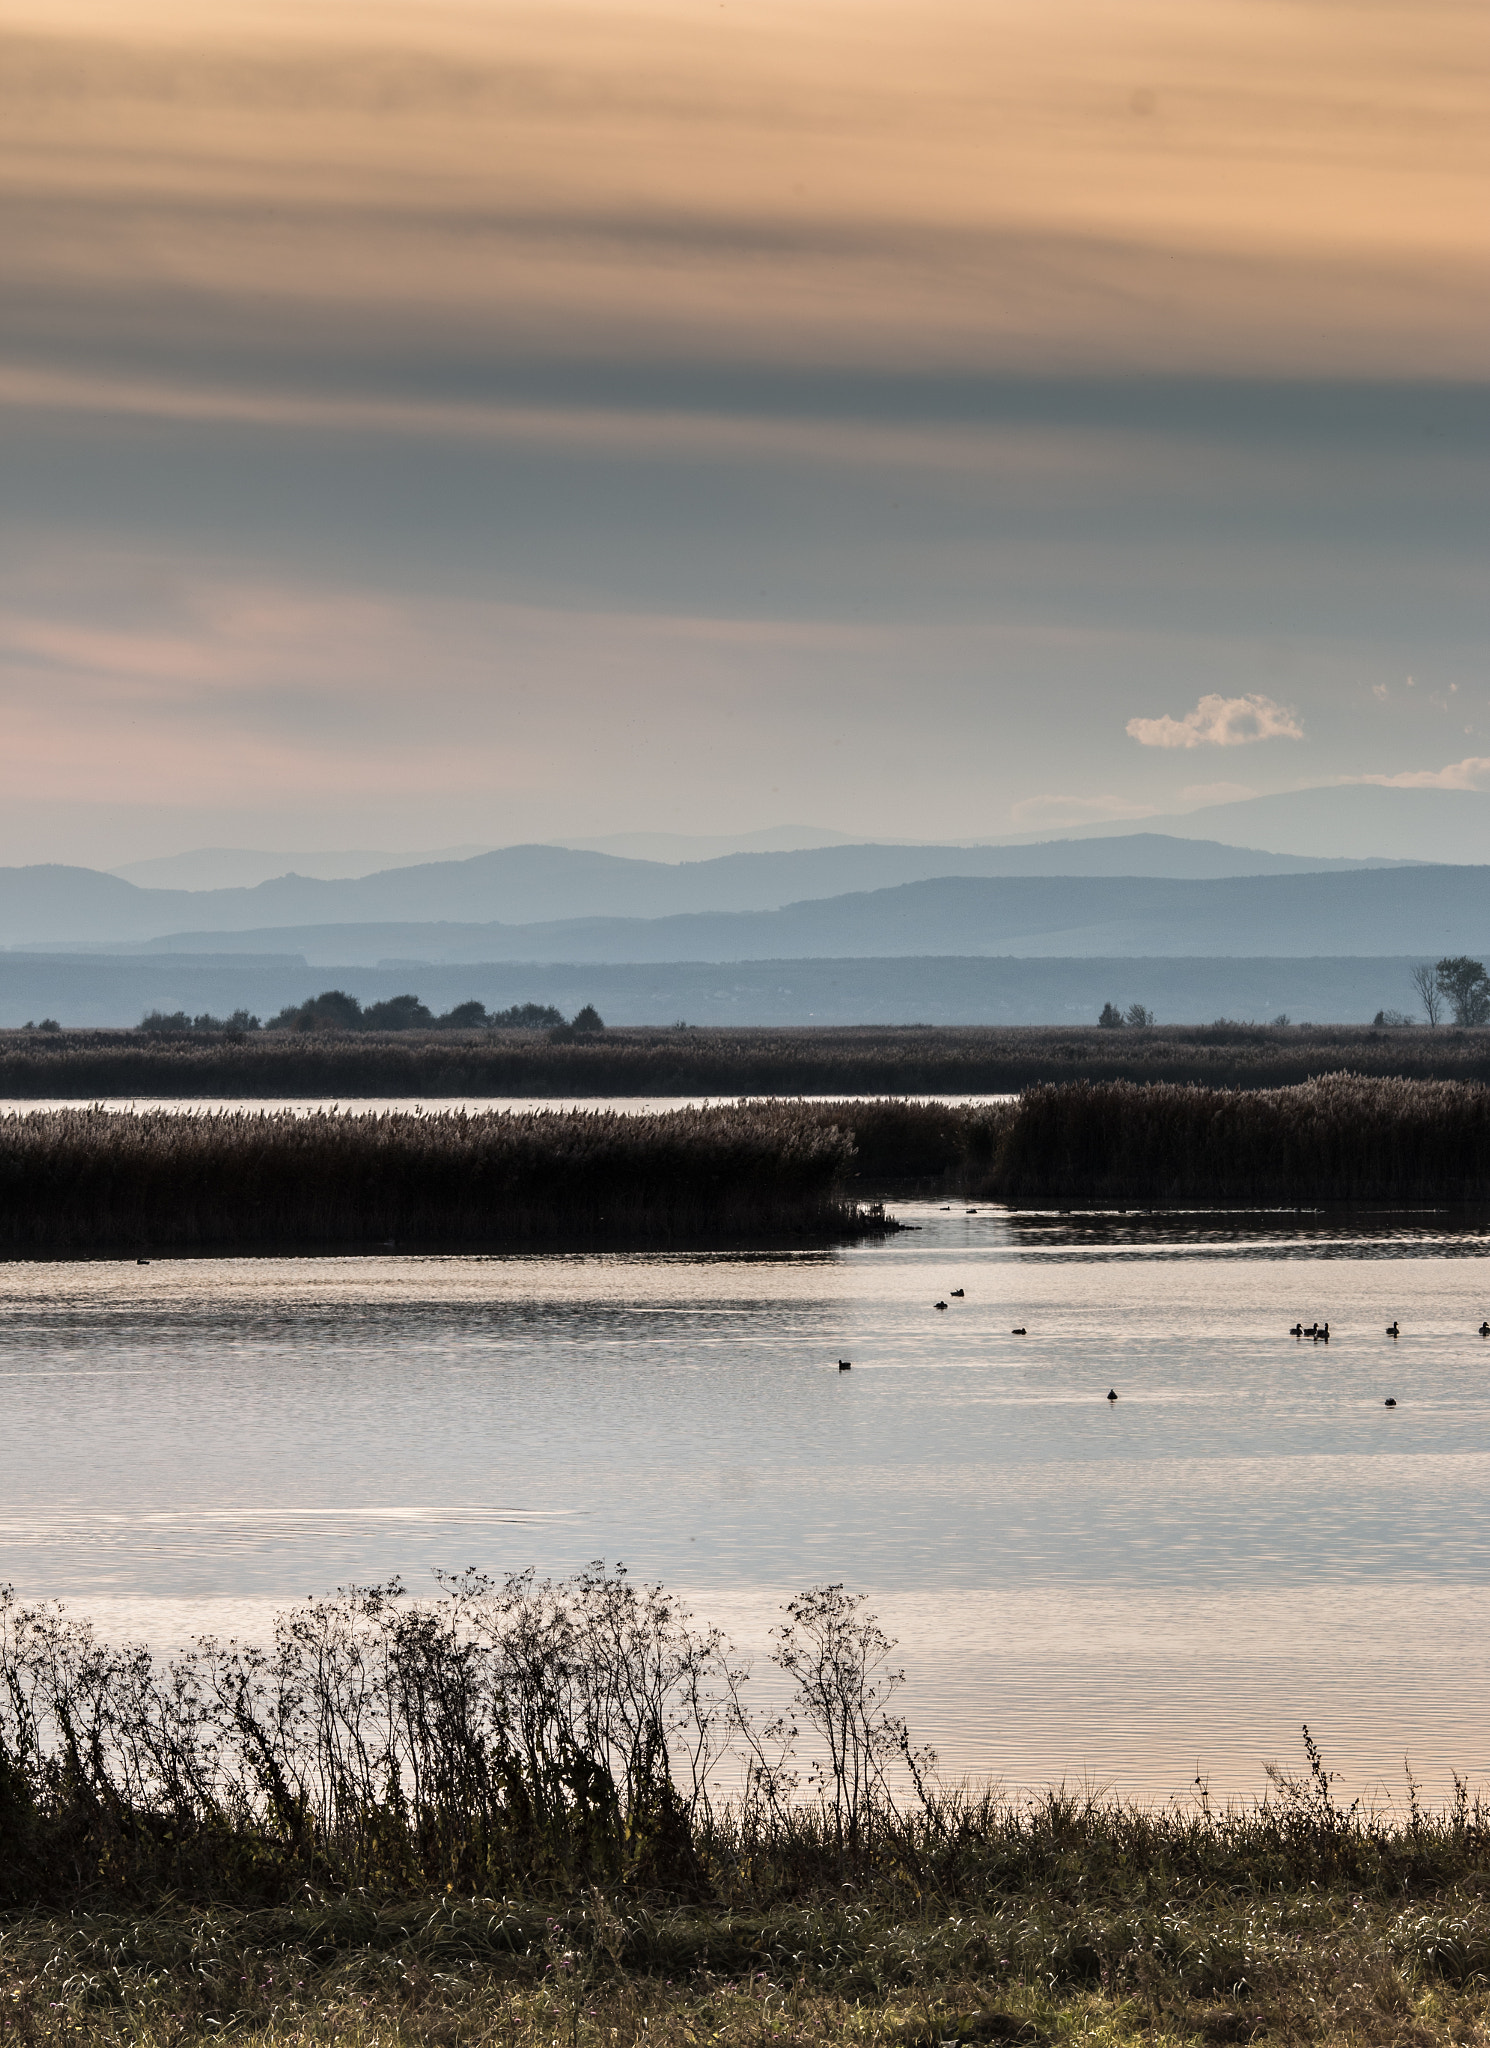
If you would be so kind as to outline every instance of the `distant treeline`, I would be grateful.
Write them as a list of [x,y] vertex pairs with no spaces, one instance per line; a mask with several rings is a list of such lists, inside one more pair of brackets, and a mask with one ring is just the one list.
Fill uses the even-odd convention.
[[[568,1025],[557,1007],[529,1002],[490,1013],[479,1000],[468,1000],[437,1016],[416,994],[402,994],[364,1007],[357,997],[333,988],[303,1003],[286,1007],[265,1024],[258,1016],[242,1008],[225,1017],[153,1010],[144,1015],[138,1030],[153,1035],[213,1034],[235,1038],[263,1030],[291,1030],[299,1032],[498,1030],[565,1029],[583,1034],[605,1028],[593,1006],[586,1005]],[[37,1028],[47,1033],[61,1029],[56,1020],[46,1019]]]
[[180,1251],[491,1248],[601,1244],[740,1243],[869,1234],[886,1226],[845,1194],[852,1155],[851,1133],[812,1105],[766,1103],[645,1116],[590,1112],[396,1114],[112,1112],[92,1107],[0,1116],[0,1254]]
[[1255,1025],[1224,1021],[1207,1026],[1121,1030],[1085,1027],[587,1028],[583,1011],[567,1026],[390,1031],[88,1031],[0,1033],[0,1097],[145,1097],[578,1096],[1003,1094],[1072,1079],[1182,1082],[1229,1088],[1274,1088],[1345,1070],[1365,1075],[1490,1081],[1490,1031]]

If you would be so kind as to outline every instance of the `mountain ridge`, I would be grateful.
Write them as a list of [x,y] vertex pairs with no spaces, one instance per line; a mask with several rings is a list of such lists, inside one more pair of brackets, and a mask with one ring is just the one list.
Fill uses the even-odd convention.
[[1120,957],[1317,957],[1490,952],[1490,868],[1416,866],[1194,880],[1138,877],[941,877],[886,889],[798,901],[773,911],[684,913],[660,918],[580,918],[528,923],[388,922],[260,927],[233,934],[214,929],[191,930],[100,948],[103,953],[298,952],[325,965],[466,962],[620,963],[937,956]]
[[409,922],[535,924],[579,917],[639,917],[780,910],[785,905],[954,876],[994,878],[1131,873],[1184,880],[1258,874],[1359,871],[1374,863],[1274,853],[1154,834],[1126,834],[1107,839],[1043,840],[1026,847],[863,844],[725,855],[704,862],[662,863],[531,842],[456,861],[423,862],[359,877],[329,879],[284,875],[247,887],[207,891],[146,889],[105,871],[51,864],[0,870],[0,945],[123,943],[212,930],[226,933],[314,926]]

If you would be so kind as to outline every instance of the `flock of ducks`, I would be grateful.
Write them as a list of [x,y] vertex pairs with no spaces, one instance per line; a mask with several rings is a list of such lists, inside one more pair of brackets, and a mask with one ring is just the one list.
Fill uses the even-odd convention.
[[[1299,1340],[1306,1338],[1328,1344],[1330,1336],[1330,1327],[1327,1320],[1321,1324],[1317,1321],[1306,1327],[1300,1322],[1290,1327],[1288,1334]],[[1400,1324],[1394,1319],[1393,1323],[1385,1327],[1385,1334],[1394,1340],[1400,1336]],[[1481,1322],[1477,1334],[1483,1339],[1490,1339],[1490,1318]],[[852,1370],[852,1362],[841,1357],[837,1362],[839,1372]],[[947,1311],[949,1304],[947,1299],[937,1299],[933,1304],[934,1310]],[[965,1299],[965,1288],[950,1289],[950,1299]],[[1105,1399],[1111,1404],[1120,1399],[1115,1389],[1110,1388]],[[1028,1334],[1026,1326],[1017,1326],[1011,1331],[1011,1335],[1022,1336]],[[1398,1406],[1395,1397],[1387,1397],[1383,1405],[1390,1410]]]

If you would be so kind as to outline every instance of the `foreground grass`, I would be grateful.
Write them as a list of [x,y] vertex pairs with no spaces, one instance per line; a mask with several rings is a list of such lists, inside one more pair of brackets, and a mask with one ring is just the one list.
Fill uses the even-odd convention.
[[[1269,1791],[1254,1803],[1148,1806],[1056,1789],[1021,1801],[937,1784],[894,1711],[893,1647],[859,1596],[821,1585],[787,1601],[771,1659],[794,1684],[790,1723],[761,1724],[745,1697],[749,1674],[718,1630],[700,1626],[660,1588],[597,1566],[569,1581],[461,1576],[422,1604],[389,1586],[305,1603],[280,1618],[272,1648],[207,1641],[158,1662],[143,1645],[110,1645],[58,1607],[25,1608],[0,1594],[0,2044],[344,2043],[403,2047],[510,2042],[514,2048],[748,2048],[826,2040],[928,2048],[955,2041],[1490,2043],[1490,1810],[1461,1778],[1446,1809],[1425,1810],[1409,1774],[1405,1807],[1345,1805],[1307,1728],[1302,1771],[1268,1766]],[[711,1798],[708,1781],[743,1764],[740,1796]]]
[[393,2048],[499,2043],[548,2048],[689,2048],[838,2041],[921,2048],[952,2041],[1459,2043],[1490,2042],[1490,1990],[1479,1970],[1490,1955],[1490,1913],[1478,1891],[1392,1904],[1309,1888],[1259,1899],[1168,1892],[1126,1910],[1037,1897],[1001,1901],[981,1909],[923,1901],[901,1914],[852,1902],[759,1917],[639,1907],[594,1894],[567,1909],[519,1900],[445,1899],[380,1908],[345,1899],[278,1911],[185,1910],[22,1915],[0,1925],[0,2041],[177,2046],[210,2039]]

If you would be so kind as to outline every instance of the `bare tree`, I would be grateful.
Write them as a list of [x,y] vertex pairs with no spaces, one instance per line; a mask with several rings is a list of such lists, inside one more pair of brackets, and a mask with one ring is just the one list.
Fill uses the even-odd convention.
[[1125,1022],[1129,1027],[1140,1028],[1152,1027],[1156,1021],[1153,1011],[1138,1002],[1133,1002],[1126,1011]]
[[814,1586],[786,1604],[787,1622],[773,1631],[777,1643],[771,1659],[795,1684],[791,1711],[803,1719],[826,1753],[811,1758],[807,1781],[831,1823],[839,1846],[867,1841],[878,1821],[894,1818],[897,1810],[887,1775],[896,1761],[903,1765],[924,1807],[927,1777],[935,1762],[933,1752],[913,1749],[904,1720],[889,1710],[905,1674],[888,1663],[894,1646],[872,1613],[862,1612],[865,1596],[849,1594],[840,1583]]
[[1442,1020],[1443,998],[1438,985],[1434,967],[1424,962],[1411,972],[1411,983],[1422,1005],[1428,1026],[1437,1026]]

